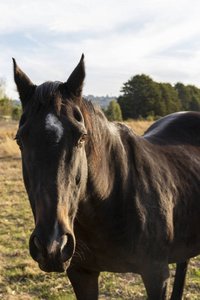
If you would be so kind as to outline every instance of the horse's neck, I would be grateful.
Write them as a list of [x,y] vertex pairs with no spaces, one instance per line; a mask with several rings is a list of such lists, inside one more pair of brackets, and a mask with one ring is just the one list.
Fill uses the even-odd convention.
[[121,193],[125,192],[127,187],[128,181],[134,169],[134,164],[130,163],[135,159],[134,157],[135,153],[134,148],[134,144],[137,144],[137,140],[139,137],[132,132],[129,128],[122,124],[121,125],[113,123],[108,122],[99,124],[100,138],[97,148],[96,160],[93,158],[89,158],[89,162],[88,166],[89,172],[89,179],[94,190],[97,198],[101,199],[101,200],[109,198],[111,194],[120,192]]
[[106,124],[98,124],[101,131],[99,148],[98,155],[92,154],[89,150],[88,165],[88,181],[86,194],[84,199],[80,203],[77,224],[82,228],[88,227],[82,232],[90,231],[94,232],[94,236],[98,236],[99,230],[108,232],[105,226],[109,228],[109,232],[113,233],[117,230],[121,230],[122,225],[126,232],[129,232],[130,228],[128,223],[129,217],[124,219],[124,216],[135,216],[131,223],[136,224],[132,227],[138,229],[139,216],[137,216],[137,204],[135,200],[135,186],[137,186],[137,180],[136,171],[138,162],[140,165],[140,154],[138,149],[141,139],[128,128],[124,125],[111,124],[106,122]]

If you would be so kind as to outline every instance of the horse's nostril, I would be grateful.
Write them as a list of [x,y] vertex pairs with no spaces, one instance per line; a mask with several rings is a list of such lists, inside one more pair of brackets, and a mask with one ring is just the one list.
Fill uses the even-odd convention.
[[30,238],[29,243],[29,247],[30,253],[33,259],[37,261],[38,261],[39,257],[42,252],[42,245],[38,238],[34,235],[33,234]]
[[68,240],[68,236],[66,235],[65,234],[62,238],[61,247],[60,246],[61,250],[62,251],[65,246],[66,245]]
[[[60,271],[63,267],[64,263],[70,260],[74,252],[75,248],[75,239],[72,233],[67,233],[61,236],[57,235],[58,236],[53,235],[53,237],[49,236],[49,242],[47,240],[37,233],[37,236],[34,231],[30,238],[29,247],[30,253],[33,259],[38,262],[41,269],[45,271],[54,270],[58,270]],[[62,264],[62,268],[60,267]]]
[[75,243],[73,235],[69,234],[67,234],[62,237],[62,240],[63,238],[61,249],[61,253],[62,261],[64,262],[70,259],[72,256],[74,252],[75,248]]
[[42,250],[42,247],[40,242],[38,238],[35,236],[33,239],[33,241],[36,247],[40,250]]

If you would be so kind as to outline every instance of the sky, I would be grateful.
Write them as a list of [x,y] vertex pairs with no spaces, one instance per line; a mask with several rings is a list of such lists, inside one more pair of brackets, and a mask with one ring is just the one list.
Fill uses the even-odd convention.
[[30,0],[0,0],[0,78],[4,78],[6,82],[6,94],[13,99],[18,99],[13,77],[12,56],[16,59],[18,65],[36,85],[48,80],[65,82],[80,60],[83,52],[85,56],[86,78],[83,94],[87,95],[91,94],[97,96],[119,96],[122,86],[133,76],[140,74],[148,75],[157,82],[167,82],[174,84],[178,82],[195,85],[200,88],[200,0],[192,0],[108,0],[94,1],[90,0]]

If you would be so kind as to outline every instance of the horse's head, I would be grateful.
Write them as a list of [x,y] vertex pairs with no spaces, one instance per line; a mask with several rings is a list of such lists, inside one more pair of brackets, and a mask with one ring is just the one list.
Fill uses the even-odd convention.
[[47,82],[38,86],[34,85],[28,77],[23,73],[14,60],[14,76],[22,104],[23,112],[19,125],[19,129],[16,136],[16,140],[21,150],[22,154],[23,175],[25,185],[29,198],[35,221],[35,228],[30,238],[30,253],[34,260],[38,262],[41,269],[45,271],[64,271],[69,264],[75,249],[75,240],[73,228],[74,220],[79,203],[85,191],[87,179],[87,163],[84,143],[86,138],[87,132],[81,108],[82,89],[85,75],[84,60],[83,55],[78,65],[65,83],[57,82]]

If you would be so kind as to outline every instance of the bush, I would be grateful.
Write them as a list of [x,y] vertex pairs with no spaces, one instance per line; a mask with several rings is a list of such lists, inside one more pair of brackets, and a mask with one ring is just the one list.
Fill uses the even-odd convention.
[[146,120],[149,121],[154,121],[154,119],[155,121],[154,116],[150,115],[148,116],[147,116]]
[[109,121],[122,121],[123,119],[122,120],[122,115],[120,107],[118,103],[114,100],[110,101],[110,102],[107,110],[105,111],[104,112],[106,116]]
[[15,120],[19,120],[21,116],[22,111],[21,110],[21,106],[15,106],[17,107],[13,107],[12,112],[12,119]]

